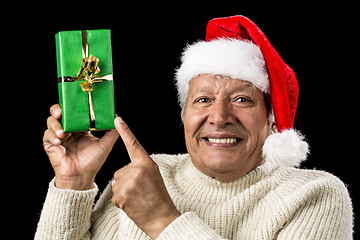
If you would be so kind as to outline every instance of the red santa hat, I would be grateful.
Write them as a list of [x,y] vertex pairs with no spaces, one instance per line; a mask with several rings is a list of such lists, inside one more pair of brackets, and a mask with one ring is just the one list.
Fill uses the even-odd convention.
[[284,166],[298,166],[302,161],[306,159],[308,152],[308,144],[304,141],[304,137],[297,131],[293,129],[293,124],[296,112],[299,88],[297,80],[294,72],[282,59],[278,53],[272,46],[262,31],[249,19],[243,16],[234,16],[230,17],[213,19],[208,22],[205,41],[200,41],[188,46],[182,54],[182,63],[176,74],[176,83],[178,91],[178,97],[183,112],[185,107],[189,84],[192,78],[202,73],[218,74],[251,82],[255,86],[261,91],[266,94],[270,94],[272,108],[278,132],[270,135],[265,141],[263,148],[263,153],[265,160],[271,161]]

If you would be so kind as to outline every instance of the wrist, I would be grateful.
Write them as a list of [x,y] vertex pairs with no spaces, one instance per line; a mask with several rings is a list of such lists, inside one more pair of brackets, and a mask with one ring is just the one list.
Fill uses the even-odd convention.
[[145,231],[152,239],[156,239],[167,226],[171,224],[174,220],[180,216],[181,216],[181,214],[180,212],[176,210],[175,212],[165,217],[157,219],[155,221],[148,223],[152,226],[148,226],[148,230],[147,228]]
[[94,186],[94,180],[92,179],[86,179],[74,177],[63,178],[55,176],[55,181],[54,183],[56,188],[62,189],[81,190],[89,190],[93,188]]

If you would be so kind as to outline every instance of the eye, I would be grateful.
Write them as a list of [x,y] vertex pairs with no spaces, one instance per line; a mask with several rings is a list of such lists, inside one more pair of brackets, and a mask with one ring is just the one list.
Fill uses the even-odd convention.
[[243,103],[249,102],[250,100],[244,97],[238,97],[236,100],[236,102]]
[[195,102],[200,103],[206,103],[210,101],[208,98],[202,97],[197,99],[196,98]]
[[253,105],[254,101],[250,98],[246,96],[239,96],[235,98],[234,101],[238,106],[245,107],[251,107]]

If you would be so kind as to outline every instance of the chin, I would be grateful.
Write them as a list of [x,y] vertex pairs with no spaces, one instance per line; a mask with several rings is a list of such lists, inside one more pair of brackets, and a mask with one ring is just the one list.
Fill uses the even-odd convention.
[[221,173],[232,172],[237,169],[244,165],[245,163],[243,159],[239,158],[239,156],[234,156],[234,154],[225,153],[220,153],[204,154],[204,158],[202,158],[202,165],[204,166],[211,171],[215,173]]

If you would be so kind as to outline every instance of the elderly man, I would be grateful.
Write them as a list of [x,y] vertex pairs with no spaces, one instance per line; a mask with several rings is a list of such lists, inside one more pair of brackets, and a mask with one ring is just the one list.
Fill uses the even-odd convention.
[[[282,60],[261,31],[252,21],[242,16],[214,19],[208,23],[206,41],[201,41],[187,47],[182,55],[182,64],[175,74],[188,154],[174,155],[161,154],[149,156],[120,116],[115,119],[116,130],[109,130],[100,140],[89,133],[64,133],[60,124],[61,110],[57,104],[50,109],[51,115],[48,119],[48,128],[44,135],[44,146],[55,173],[55,178],[50,183],[35,238],[40,239],[344,239],[352,239],[352,207],[348,192],[340,180],[329,173],[295,168],[307,157],[308,146],[301,135],[292,128],[297,103],[298,87],[295,74]],[[115,172],[114,176],[93,209],[94,199],[98,189],[93,179],[105,161],[119,135],[127,148],[131,163]]]

